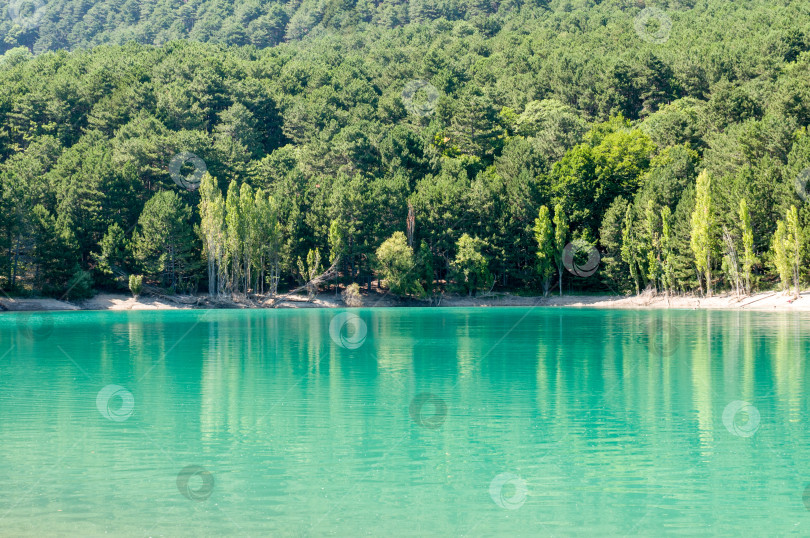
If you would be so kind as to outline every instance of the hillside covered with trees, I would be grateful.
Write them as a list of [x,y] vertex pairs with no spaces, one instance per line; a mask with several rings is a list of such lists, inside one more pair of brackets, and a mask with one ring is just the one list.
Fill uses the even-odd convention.
[[[37,13],[10,2],[0,28],[7,49],[0,62],[0,288],[11,294],[38,293],[78,299],[97,290],[126,289],[128,275],[141,275],[152,285],[177,292],[268,293],[301,285],[335,263],[336,281],[345,284],[381,277],[393,293],[422,296],[446,289],[470,292],[493,287],[537,293],[569,290],[700,292],[798,287],[807,278],[810,153],[810,3],[755,0],[662,3],[651,9],[630,1],[468,2],[345,1],[235,4],[230,2],[81,2],[57,0]],[[599,269],[575,275],[564,268],[564,244],[598,249]]]

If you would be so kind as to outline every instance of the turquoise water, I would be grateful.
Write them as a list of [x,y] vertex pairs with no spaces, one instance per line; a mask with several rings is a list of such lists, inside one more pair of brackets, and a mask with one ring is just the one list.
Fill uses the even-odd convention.
[[477,536],[713,534],[760,535],[810,534],[810,515],[802,497],[810,479],[810,416],[806,395],[809,316],[794,314],[676,311],[661,312],[555,309],[431,309],[94,312],[0,314],[0,535],[249,536]]

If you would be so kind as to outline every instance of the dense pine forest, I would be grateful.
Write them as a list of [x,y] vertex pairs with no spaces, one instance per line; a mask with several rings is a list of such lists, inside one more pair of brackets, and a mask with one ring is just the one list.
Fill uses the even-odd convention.
[[[100,290],[124,290],[144,283],[167,292],[272,293],[304,285],[326,272],[310,289],[380,280],[394,294],[424,297],[444,290],[468,293],[495,288],[531,293],[580,291],[702,293],[800,288],[807,279],[810,157],[810,3],[763,0],[666,1],[645,5],[640,1],[316,0],[238,3],[206,0],[134,2],[10,1],[0,11],[0,189],[0,289],[11,294],[43,294],[78,300]],[[598,270],[575,270],[590,264],[598,251]]]

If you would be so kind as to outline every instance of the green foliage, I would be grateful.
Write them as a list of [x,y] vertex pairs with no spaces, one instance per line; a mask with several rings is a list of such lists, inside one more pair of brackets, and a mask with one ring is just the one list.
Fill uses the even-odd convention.
[[361,294],[359,285],[356,283],[352,283],[347,286],[343,292],[342,297],[345,304],[350,307],[361,307],[363,304],[362,296]]
[[197,247],[191,222],[191,209],[183,203],[177,194],[171,191],[163,191],[154,195],[145,205],[138,222],[138,227],[133,236],[133,248],[136,260],[148,275],[159,280],[163,286],[173,290],[189,290],[188,284],[197,266],[194,254]]
[[130,247],[129,242],[123,229],[117,223],[113,223],[108,228],[107,232],[99,243],[101,254],[92,253],[97,264],[95,269],[97,273],[96,283],[106,287],[115,287],[118,281],[118,277],[122,276],[130,263]]
[[32,212],[33,220],[33,236],[35,240],[34,256],[37,264],[37,277],[35,283],[40,292],[46,295],[61,296],[68,290],[72,279],[76,276],[78,261],[75,246],[69,234],[58,229],[56,220],[42,205],[37,205]]
[[[672,39],[652,47],[632,30],[639,7],[620,2],[340,2],[247,2],[193,0],[181,6],[158,0],[133,10],[129,3],[50,1],[35,25],[24,27],[0,12],[0,86],[0,287],[62,296],[80,271],[92,271],[96,287],[114,288],[118,274],[138,271],[167,287],[193,290],[199,278],[212,294],[276,292],[278,285],[293,286],[310,251],[327,252],[330,262],[340,256],[337,279],[349,282],[373,276],[375,252],[397,231],[411,230],[418,283],[428,292],[459,277],[454,267],[463,235],[485,241],[489,279],[504,289],[526,287],[537,280],[538,256],[534,225],[542,206],[553,209],[554,257],[562,293],[562,248],[571,237],[598,240],[604,252],[601,282],[609,290],[628,291],[648,286],[682,292],[735,286],[717,270],[721,231],[726,229],[741,252],[740,274],[748,292],[779,272],[759,262],[792,204],[798,207],[793,244],[808,224],[807,198],[810,163],[810,46],[803,3],[711,0],[682,9],[672,4]],[[191,152],[207,165],[199,190],[187,190],[168,170],[174,156]],[[409,110],[402,90],[414,79],[433,85],[420,115]],[[711,175],[711,196],[696,178],[700,169]],[[170,191],[178,200],[152,201]],[[188,162],[181,170],[183,177],[195,172]],[[739,212],[745,198],[747,218]]]
[[455,281],[459,289],[472,295],[479,290],[489,289],[492,285],[492,277],[488,267],[489,260],[484,251],[487,246],[486,242],[476,237],[472,237],[464,233],[459,239],[457,246],[457,253],[452,265]]
[[300,278],[306,287],[309,299],[312,300],[316,296],[318,289],[317,283],[314,281],[321,271],[321,260],[320,253],[316,250],[312,249],[308,251],[305,262],[301,257],[297,261],[297,267]]
[[395,232],[390,238],[383,242],[381,246],[376,250],[377,272],[382,279],[385,286],[395,295],[415,295],[420,296],[425,293],[419,281],[419,276],[416,270],[416,262],[412,248],[408,246],[405,234],[401,232]]
[[418,277],[418,281],[424,296],[429,296],[433,294],[433,285],[435,276],[434,265],[434,256],[426,242],[423,240],[417,253],[416,262],[416,270]]
[[537,269],[541,282],[544,296],[547,296],[549,292],[551,279],[554,273],[554,265],[555,261],[554,256],[555,251],[554,244],[554,234],[548,208],[544,205],[540,207],[538,216],[535,220],[534,233],[537,244]]
[[128,285],[130,290],[134,297],[138,297],[142,293],[143,285],[143,275],[133,275],[135,274],[129,276],[129,280]]
[[715,221],[714,210],[712,206],[711,181],[709,174],[705,170],[698,175],[696,191],[696,205],[692,214],[691,225],[691,247],[695,257],[695,263],[699,274],[705,275],[704,283],[706,295],[711,296],[712,290],[712,256],[714,248],[714,235]]
[[93,278],[90,272],[78,269],[67,283],[64,298],[68,300],[85,299],[93,296]]
[[790,254],[790,247],[786,223],[783,219],[777,222],[777,228],[772,240],[772,245],[773,261],[779,277],[782,291],[789,291],[792,273]]
[[622,259],[629,268],[630,275],[635,286],[635,290],[636,294],[640,293],[641,287],[640,276],[639,257],[638,255],[640,247],[635,226],[634,213],[634,209],[632,205],[627,205],[623,222],[622,229],[621,249],[620,251]]
[[746,293],[751,293],[752,287],[752,269],[757,260],[754,251],[753,231],[751,225],[750,215],[746,199],[744,198],[740,200],[739,212],[740,228],[742,237],[743,253],[743,259],[742,266],[743,274],[742,276],[744,283]]
[[561,297],[562,295],[563,256],[564,249],[568,239],[569,227],[568,218],[560,202],[555,206],[553,219],[554,229],[554,256],[557,266],[559,290]]
[[799,223],[798,212],[796,206],[792,205],[788,211],[786,217],[786,236],[785,240],[786,246],[786,255],[790,268],[790,272],[795,290],[794,295],[797,299],[800,293],[801,267],[803,259],[805,241],[803,231]]
[[624,197],[619,196],[613,202],[604,215],[599,233],[600,237],[600,243],[604,252],[602,256],[600,273],[606,285],[614,292],[626,292],[631,290],[633,283],[631,282],[630,267],[623,257],[622,253],[625,246],[624,237],[624,222],[629,204]]
[[661,211],[661,230],[660,247],[662,255],[662,262],[663,266],[662,275],[662,284],[667,293],[672,293],[675,285],[675,278],[674,267],[675,263],[674,256],[674,241],[672,227],[672,212],[668,206],[664,206]]

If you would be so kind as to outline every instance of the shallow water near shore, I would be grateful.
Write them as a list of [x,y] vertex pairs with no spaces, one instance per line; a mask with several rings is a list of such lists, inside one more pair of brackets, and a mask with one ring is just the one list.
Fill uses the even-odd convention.
[[0,535],[252,536],[450,536],[733,534],[778,535],[810,532],[810,515],[803,496],[810,479],[810,407],[807,398],[810,314],[713,311],[649,311],[536,308],[410,308],[338,310],[200,310],[0,314],[0,520]]

